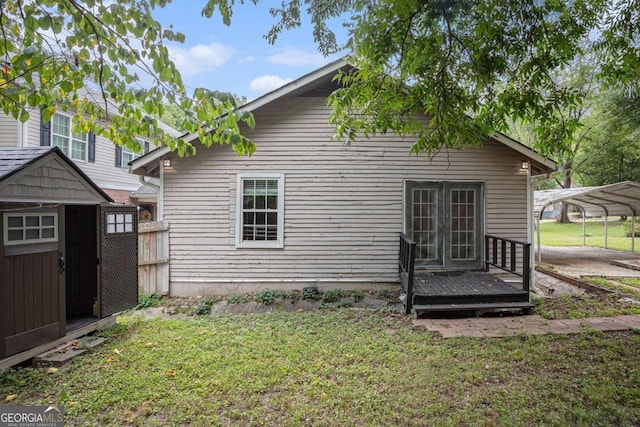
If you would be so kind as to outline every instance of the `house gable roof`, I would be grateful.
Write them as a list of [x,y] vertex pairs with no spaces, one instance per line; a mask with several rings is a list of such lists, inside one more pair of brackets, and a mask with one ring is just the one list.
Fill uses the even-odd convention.
[[77,166],[56,147],[31,147],[27,148],[0,148],[0,201],[47,203],[98,203],[113,202],[112,198],[101,189]]
[[[282,98],[303,93],[307,96],[327,96],[339,87],[332,79],[340,69],[354,68],[344,59],[339,59],[320,68],[247,103],[237,109],[252,112]],[[557,167],[555,162],[545,158],[516,140],[503,134],[498,133],[491,136],[492,139],[504,145],[526,158],[522,159],[530,162],[532,176],[556,171]],[[130,171],[135,174],[155,177],[159,177],[159,161],[172,152],[168,147],[160,147],[136,159],[130,163]],[[186,142],[194,142],[197,138],[197,132],[183,136]]]

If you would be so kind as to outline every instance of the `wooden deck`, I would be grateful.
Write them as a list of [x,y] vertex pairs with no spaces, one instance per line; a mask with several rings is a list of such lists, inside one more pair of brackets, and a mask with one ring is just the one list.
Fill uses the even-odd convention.
[[[401,233],[400,242],[399,277],[406,295],[405,310],[406,314],[434,311],[442,312],[449,311],[472,311],[477,313],[503,309],[521,309],[527,313],[533,306],[529,298],[530,275],[528,259],[530,244],[492,236],[486,236],[486,258],[484,271],[459,270],[455,271],[435,271],[415,270],[415,243]],[[513,278],[515,282],[511,284],[489,272],[490,266]],[[517,255],[521,256],[521,262],[517,263]],[[517,250],[518,244],[523,249]]]
[[417,312],[424,311],[448,311],[465,310],[476,311],[513,308],[527,309],[532,307],[529,301],[529,293],[521,288],[513,285],[487,272],[469,271],[433,272],[415,271],[414,276],[412,309]]

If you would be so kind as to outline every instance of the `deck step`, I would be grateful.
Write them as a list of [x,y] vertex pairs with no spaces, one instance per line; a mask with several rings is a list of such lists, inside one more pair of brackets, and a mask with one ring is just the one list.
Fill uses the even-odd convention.
[[60,367],[68,363],[75,357],[85,353],[89,349],[96,347],[104,343],[107,339],[97,336],[86,336],[76,340],[70,341],[52,350],[45,352],[33,358],[33,366],[47,366]]
[[527,302],[498,302],[494,303],[480,303],[458,304],[425,304],[413,305],[412,308],[415,312],[426,311],[463,311],[467,310],[471,311],[478,310],[488,310],[511,309],[530,309],[534,307],[534,304]]

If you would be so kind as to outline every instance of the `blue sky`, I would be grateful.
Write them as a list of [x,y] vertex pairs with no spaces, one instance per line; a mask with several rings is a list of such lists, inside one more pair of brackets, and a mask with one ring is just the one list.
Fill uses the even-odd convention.
[[[175,0],[165,8],[155,11],[154,16],[165,28],[172,24],[174,30],[186,34],[185,44],[169,44],[170,55],[178,67],[185,83],[189,88],[204,87],[215,90],[231,92],[251,100],[338,58],[342,53],[325,58],[318,51],[313,39],[310,22],[304,22],[301,28],[284,32],[278,39],[275,45],[270,45],[263,36],[275,21],[269,13],[269,7],[279,5],[279,1],[265,1],[258,4],[235,4],[230,26],[223,25],[218,9],[210,20],[201,16],[201,10],[204,0]],[[339,41],[344,42],[346,34],[338,24],[331,28],[339,32]]]

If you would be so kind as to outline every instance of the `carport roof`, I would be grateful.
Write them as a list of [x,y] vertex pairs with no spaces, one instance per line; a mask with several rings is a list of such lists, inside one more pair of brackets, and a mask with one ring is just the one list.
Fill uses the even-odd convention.
[[608,185],[593,187],[585,187],[535,191],[534,209],[536,218],[540,218],[544,209],[550,205],[559,202],[565,202],[582,207],[586,211],[592,214],[605,216],[618,215],[636,216],[640,214],[640,184],[632,181],[626,181]]

